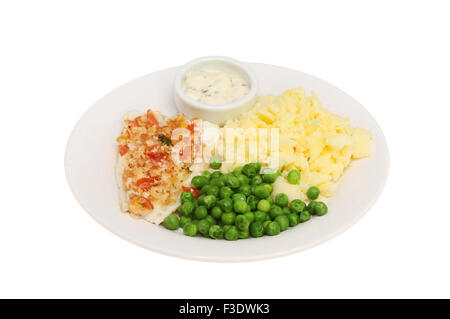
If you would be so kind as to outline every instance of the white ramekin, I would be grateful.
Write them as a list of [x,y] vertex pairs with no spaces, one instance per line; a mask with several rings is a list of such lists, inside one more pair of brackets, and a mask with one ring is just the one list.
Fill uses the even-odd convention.
[[[254,104],[257,96],[258,84],[255,75],[251,69],[243,63],[228,57],[216,56],[209,56],[196,59],[187,63],[179,69],[176,75],[174,87],[174,95],[176,105],[179,111],[192,118],[197,118],[209,121],[219,125],[223,125],[228,120],[236,117],[243,112],[248,111]],[[248,82],[250,90],[244,97],[234,102],[222,105],[210,105],[198,101],[186,95],[182,87],[183,82],[187,71],[203,69],[204,68],[218,68],[224,70],[228,69],[234,72],[237,72]]]

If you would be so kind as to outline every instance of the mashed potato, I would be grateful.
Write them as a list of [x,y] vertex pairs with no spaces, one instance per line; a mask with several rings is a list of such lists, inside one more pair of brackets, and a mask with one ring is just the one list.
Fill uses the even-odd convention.
[[[302,177],[299,185],[288,184],[285,178],[278,178],[274,185],[274,193],[285,192],[291,201],[296,198],[306,199],[306,190],[311,186],[318,186],[322,195],[327,197],[332,196],[336,189],[336,182],[353,159],[357,159],[369,156],[371,148],[371,134],[364,129],[350,127],[348,119],[331,113],[324,109],[316,95],[307,96],[302,88],[288,90],[279,96],[271,95],[259,97],[253,109],[240,115],[237,119],[230,120],[225,124],[225,128],[243,128],[245,139],[257,139],[259,142],[267,137],[255,134],[255,128],[279,128],[279,167],[272,167],[282,170],[284,176],[293,168],[300,170]],[[249,152],[246,156],[248,162],[258,160],[257,154]]]

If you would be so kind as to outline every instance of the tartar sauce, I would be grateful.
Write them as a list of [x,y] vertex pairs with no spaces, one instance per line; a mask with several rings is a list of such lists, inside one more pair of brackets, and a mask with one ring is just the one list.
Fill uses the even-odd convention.
[[245,96],[249,91],[249,85],[245,79],[237,74],[233,74],[222,71],[208,70],[202,70],[196,71],[187,72],[182,85],[184,91],[187,95],[196,100],[211,105],[221,105],[233,102]]

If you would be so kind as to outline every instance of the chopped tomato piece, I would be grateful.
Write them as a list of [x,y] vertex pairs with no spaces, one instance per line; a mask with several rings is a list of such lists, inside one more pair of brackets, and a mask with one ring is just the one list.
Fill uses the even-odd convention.
[[192,123],[188,125],[188,130],[192,131],[191,132],[192,135],[194,133],[195,125],[196,124]]
[[154,185],[156,179],[154,178],[140,178],[136,183],[137,186],[145,190],[150,188],[153,184]]
[[159,162],[163,160],[163,159],[168,155],[162,152],[153,152],[148,154],[147,153],[148,158],[155,161]]
[[182,187],[183,191],[191,192],[193,194],[194,198],[194,199],[198,199],[199,195],[200,195],[200,191],[197,189],[190,187],[186,187],[184,186]]
[[142,196],[137,196],[135,200],[136,200],[136,202],[148,209],[151,210],[155,209],[154,208],[153,203],[152,205],[151,201],[146,198]]
[[194,199],[198,199],[198,198],[200,194],[200,190],[196,189],[193,189],[192,191],[194,198]]
[[133,120],[128,120],[128,124],[132,126],[138,127],[140,126],[139,121],[139,117],[137,117]]
[[155,116],[151,110],[148,110],[147,113],[147,125],[152,126],[158,126],[159,123]]
[[119,145],[119,154],[122,156],[127,153],[129,149],[128,145]]
[[185,191],[190,192],[191,190],[191,188],[190,187],[182,186],[182,190]]
[[161,161],[166,158],[168,154],[165,152],[161,150],[160,146],[156,145],[152,145],[154,146],[147,147],[145,151],[145,155],[150,159],[154,161]]

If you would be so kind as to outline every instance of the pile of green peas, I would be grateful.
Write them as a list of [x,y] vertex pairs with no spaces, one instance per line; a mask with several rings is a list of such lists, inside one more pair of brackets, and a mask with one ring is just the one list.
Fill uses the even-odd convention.
[[[168,230],[175,230],[181,227],[185,236],[195,236],[199,234],[210,239],[224,239],[232,241],[251,237],[261,237],[265,235],[274,236],[285,230],[310,220],[311,215],[323,216],[327,213],[328,209],[325,203],[316,200],[320,192],[317,187],[311,187],[307,192],[307,197],[312,200],[308,205],[298,199],[289,202],[286,194],[280,193],[273,197],[273,183],[282,174],[278,171],[261,168],[261,164],[257,162],[251,163],[235,168],[231,173],[223,174],[219,170],[222,164],[220,158],[214,157],[210,159],[210,167],[216,171],[203,171],[201,175],[193,177],[191,183],[193,188],[200,191],[199,196],[195,200],[193,193],[186,191],[181,194],[181,204],[177,210],[177,215],[173,214],[166,217],[163,223]],[[287,176],[288,183],[298,184],[300,179],[300,172],[292,169]]]

